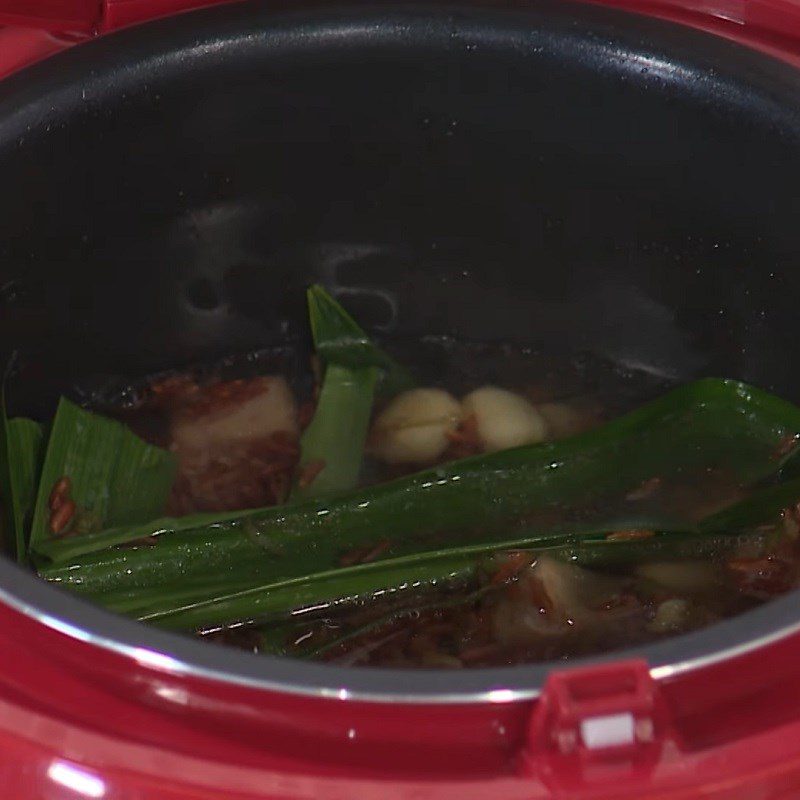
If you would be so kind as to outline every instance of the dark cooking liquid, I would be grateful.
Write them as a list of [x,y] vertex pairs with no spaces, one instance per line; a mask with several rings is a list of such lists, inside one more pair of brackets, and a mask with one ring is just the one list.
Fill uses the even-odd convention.
[[[394,591],[389,596],[358,603],[336,601],[309,609],[297,609],[290,620],[248,620],[230,629],[198,632],[206,639],[259,652],[318,659],[344,665],[465,668],[567,658],[603,651],[701,627],[744,610],[795,584],[795,573],[773,575],[745,592],[730,564],[712,560],[630,566],[603,574],[580,565],[528,553],[497,556],[485,562],[470,583]],[[596,357],[541,352],[504,343],[471,343],[431,336],[421,340],[394,343],[393,354],[401,363],[411,364],[420,386],[442,386],[458,397],[487,383],[513,390],[534,403],[566,403],[591,426],[623,414],[671,388],[672,382],[642,371],[626,370]],[[196,390],[216,381],[279,373],[289,380],[300,404],[313,396],[307,356],[285,346],[176,375],[191,376]],[[110,382],[87,398],[96,409],[114,413],[144,437],[162,446],[170,446],[170,409],[148,401],[147,385],[166,379],[160,375],[132,388],[122,381]],[[723,475],[702,482],[672,487],[665,500],[684,508],[710,506],[731,495]],[[389,468],[366,457],[362,482],[374,483],[416,468]],[[196,507],[207,511],[225,507],[210,489],[207,497],[195,498]],[[342,564],[372,560],[381,554],[367,551],[343,555]],[[269,497],[252,500],[251,507],[269,502]]]

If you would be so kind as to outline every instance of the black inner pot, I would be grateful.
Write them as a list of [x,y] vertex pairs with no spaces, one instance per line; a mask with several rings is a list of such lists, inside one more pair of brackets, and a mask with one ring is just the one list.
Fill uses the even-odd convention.
[[[0,352],[18,351],[19,376],[10,390],[11,411],[46,416],[59,392],[95,376],[143,374],[304,336],[303,286],[316,279],[357,300],[360,316],[385,337],[435,333],[589,352],[680,380],[706,375],[740,378],[800,401],[800,337],[795,336],[800,168],[800,77],[790,66],[709,36],[637,16],[568,3],[539,2],[532,7],[357,6],[294,11],[263,3],[237,4],[160,21],[99,39],[27,70],[0,85]],[[265,675],[265,661],[144,630],[68,599],[2,563],[0,577],[8,600],[57,610],[117,641],[150,640],[186,660],[238,675]],[[641,650],[656,664],[682,662],[780,632],[800,620],[787,602],[780,601],[711,630]],[[547,666],[439,678],[431,672],[402,678],[409,693],[476,692],[496,684],[532,688]],[[270,680],[310,690],[344,683],[378,695],[398,686],[390,675],[270,663]]]

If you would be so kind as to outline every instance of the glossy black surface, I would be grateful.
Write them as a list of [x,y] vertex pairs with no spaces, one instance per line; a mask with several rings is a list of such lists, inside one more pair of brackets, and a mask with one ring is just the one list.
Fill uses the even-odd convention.
[[24,72],[0,87],[0,343],[20,348],[34,373],[62,383],[64,371],[139,372],[271,342],[304,327],[301,287],[314,278],[361,297],[357,309],[387,332],[442,332],[596,350],[619,360],[682,376],[713,373],[744,378],[799,397],[793,366],[800,344],[794,333],[800,124],[800,81],[792,68],[710,37],[630,15],[560,3],[527,10],[363,8],[351,11],[277,12],[267,4],[245,4],[183,16],[105,38]]

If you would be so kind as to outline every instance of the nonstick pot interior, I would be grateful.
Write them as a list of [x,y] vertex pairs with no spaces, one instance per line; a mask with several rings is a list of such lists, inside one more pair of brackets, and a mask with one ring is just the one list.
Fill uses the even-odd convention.
[[[7,80],[0,89],[0,351],[17,353],[18,376],[10,387],[11,412],[47,416],[57,395],[75,383],[150,372],[305,337],[302,287],[316,279],[332,287],[383,337],[441,334],[592,353],[680,381],[707,374],[741,378],[800,401],[795,314],[799,287],[796,186],[800,185],[800,79],[791,67],[721,40],[652,20],[587,6],[541,2],[532,7],[322,6],[293,11],[260,2],[233,5],[148,24],[76,48]],[[708,656],[791,629],[800,616],[783,601],[711,631],[642,651],[661,664]],[[116,642],[145,635],[139,627],[87,609],[3,564],[0,573],[9,599],[33,613],[50,605]],[[534,687],[543,670],[503,670],[465,676],[456,691],[473,692],[492,685]],[[221,656],[213,649],[153,632],[161,648],[177,648],[182,659],[217,669]],[[292,671],[311,692],[337,671],[308,665]],[[440,678],[428,673],[403,679],[411,694],[441,691]],[[376,694],[389,690],[389,680],[352,671],[353,684]],[[254,658],[225,651],[227,673],[246,675]]]

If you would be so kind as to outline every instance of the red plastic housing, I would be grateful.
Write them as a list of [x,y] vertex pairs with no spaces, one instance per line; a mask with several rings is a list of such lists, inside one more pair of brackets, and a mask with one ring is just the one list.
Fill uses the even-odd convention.
[[[553,674],[539,701],[517,701],[498,689],[487,702],[475,704],[378,704],[274,693],[185,675],[166,659],[145,650],[135,659],[95,648],[0,604],[0,797],[12,800],[81,800],[252,800],[302,798],[309,800],[415,798],[430,800],[545,800],[634,800],[796,800],[800,792],[800,635],[685,674],[649,669],[643,662],[626,662]],[[0,55],[0,78],[86,38],[152,18],[211,4],[213,0],[0,0]],[[605,3],[702,29],[771,54],[800,67],[800,4],[791,0],[609,0]]]
[[[728,38],[796,64],[800,65],[800,4],[793,0],[587,0],[677,22]],[[0,24],[49,32],[70,38],[92,36],[144,21],[196,8],[234,0],[0,0]],[[0,49],[0,77],[36,58],[19,58],[23,43],[9,51],[11,38],[6,36]],[[30,48],[42,58],[53,51],[42,46],[40,37],[30,36],[25,30],[16,30],[14,36],[30,42]]]

